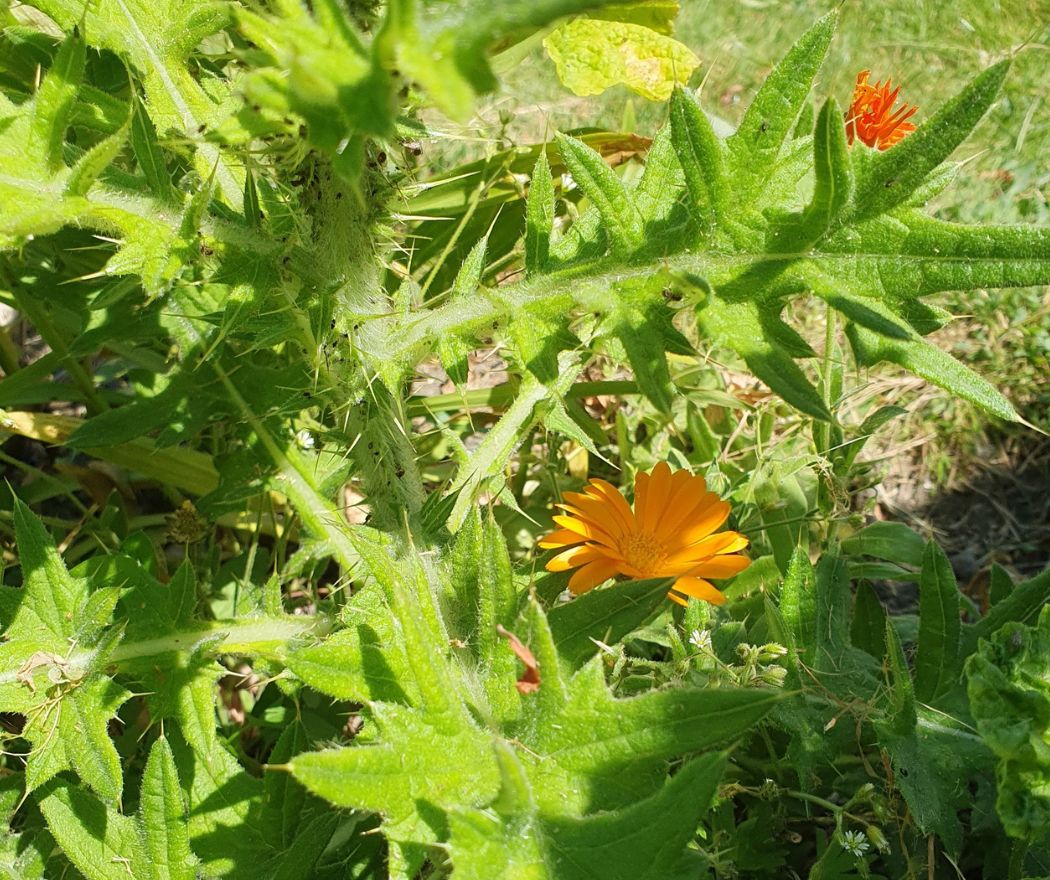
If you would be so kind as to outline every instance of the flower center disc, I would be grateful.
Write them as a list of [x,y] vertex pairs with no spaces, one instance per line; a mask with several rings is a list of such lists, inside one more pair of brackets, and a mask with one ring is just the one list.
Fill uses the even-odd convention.
[[658,569],[667,554],[666,547],[652,535],[644,532],[630,535],[622,542],[621,549],[625,560],[645,576],[654,576],[658,574]]

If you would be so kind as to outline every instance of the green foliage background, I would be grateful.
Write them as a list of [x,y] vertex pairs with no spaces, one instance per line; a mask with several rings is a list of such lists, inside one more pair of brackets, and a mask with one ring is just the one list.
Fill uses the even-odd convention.
[[[840,108],[819,76],[837,26],[834,11],[811,24],[758,88],[731,135],[679,86],[651,143],[626,133],[578,131],[528,145],[496,144],[480,159],[429,175],[414,155],[497,86],[497,76],[566,18],[584,13],[668,29],[674,4],[543,2],[228,3],[41,0],[5,9],[0,64],[0,289],[35,334],[23,351],[6,331],[0,342],[0,419],[11,476],[0,521],[12,570],[0,592],[3,838],[0,871],[11,877],[328,877],[587,878],[927,876],[955,865],[972,876],[1017,877],[1050,872],[1045,831],[1046,573],[1025,581],[995,569],[984,608],[961,590],[941,547],[895,522],[865,525],[857,494],[876,479],[861,453],[871,435],[904,412],[892,402],[851,410],[852,383],[869,368],[895,364],[998,419],[1021,422],[1012,402],[986,378],[926,339],[950,321],[941,293],[1050,284],[1050,229],[1040,224],[969,224],[928,212],[954,181],[956,150],[998,100],[1012,60],[992,62],[924,107],[922,127],[887,153],[847,147]],[[564,576],[542,573],[532,545],[561,492],[581,482],[580,458],[622,484],[661,459],[696,470],[736,504],[733,526],[753,537],[755,563],[728,585],[726,607],[669,608],[666,581],[615,585],[563,603]],[[526,694],[502,629],[514,632],[536,653],[542,684]],[[753,374],[773,392],[748,403],[701,350]],[[888,611],[872,584],[915,583],[918,607]],[[507,379],[477,388],[479,351],[500,351]],[[440,368],[447,393],[420,394],[419,379]]]

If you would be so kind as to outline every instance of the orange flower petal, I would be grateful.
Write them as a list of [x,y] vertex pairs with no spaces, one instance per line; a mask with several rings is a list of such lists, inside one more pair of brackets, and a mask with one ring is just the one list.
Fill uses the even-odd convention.
[[634,513],[621,492],[605,480],[597,479],[592,479],[589,486],[602,495],[611,505],[618,518],[623,524],[627,533],[633,532],[636,527],[636,519]]
[[686,573],[690,576],[718,579],[730,578],[748,568],[752,561],[746,557],[737,555],[717,555],[699,564]]
[[586,564],[581,568],[570,578],[568,586],[571,592],[578,595],[590,590],[617,574],[619,569],[615,561],[609,560],[601,560]]
[[726,601],[726,597],[711,584],[705,580],[695,577],[679,577],[673,585],[673,589],[697,599],[703,600],[715,605],[723,605]]
[[671,486],[671,471],[666,462],[660,462],[653,469],[649,483],[647,494],[647,507],[645,515],[641,520],[642,530],[655,535],[661,519],[666,514],[670,498],[669,493]]
[[872,85],[867,82],[871,71],[865,70],[858,74],[852,101],[845,115],[845,126],[848,144],[858,139],[869,147],[885,150],[916,129],[908,120],[917,111],[917,107],[906,104],[894,108],[900,94],[900,86],[894,88],[890,79],[884,84],[880,81]]
[[725,554],[734,553],[745,548],[749,543],[747,538],[735,532],[728,531],[711,535],[669,556],[666,561],[668,565],[673,565],[690,562],[697,564],[719,554]]
[[645,528],[650,480],[650,474],[643,472],[637,472],[635,480],[634,510],[637,526],[641,531]]
[[[625,532],[624,527],[615,514],[604,501],[600,501],[583,494],[570,492],[564,496],[581,516],[593,521],[612,537],[622,538]],[[555,505],[566,509],[568,505]]]
[[668,508],[680,503],[680,499],[689,494],[700,496],[706,487],[703,477],[693,475],[684,469],[672,473],[671,484],[668,494]]
[[694,544],[712,534],[723,525],[729,515],[731,509],[728,502],[718,500],[701,509],[698,515],[691,514],[689,519],[684,523],[675,540],[675,549],[686,547]]
[[579,595],[608,579],[621,574],[633,579],[671,577],[678,579],[669,598],[681,604],[683,593],[718,604],[726,600],[705,578],[729,578],[746,568],[750,560],[734,553],[747,547],[747,538],[735,532],[717,532],[729,515],[730,505],[707,490],[705,480],[684,470],[674,471],[664,462],[657,464],[651,473],[636,473],[634,510],[620,491],[604,480],[593,479],[579,492],[565,493],[566,502],[556,505],[566,512],[553,518],[559,528],[538,541],[539,546],[559,551],[545,565],[551,571],[575,570],[568,581],[570,590]]
[[673,602],[687,608],[687,600],[677,594],[673,592],[669,592],[666,597]]
[[569,570],[604,557],[598,552],[594,545],[585,544],[567,549],[548,560],[545,566],[547,571],[556,572]]
[[617,542],[594,523],[569,516],[553,516],[553,521],[564,528],[577,533],[590,540],[604,543],[609,546],[615,546]]
[[551,549],[581,543],[587,539],[577,532],[566,529],[559,529],[542,538],[538,542],[538,546],[544,549]]
[[[701,480],[700,486],[688,488],[677,496],[671,505],[661,525],[662,534],[675,535],[683,524],[687,524],[704,514],[711,506],[720,502],[718,495],[708,491]],[[679,543],[676,535],[675,544]]]

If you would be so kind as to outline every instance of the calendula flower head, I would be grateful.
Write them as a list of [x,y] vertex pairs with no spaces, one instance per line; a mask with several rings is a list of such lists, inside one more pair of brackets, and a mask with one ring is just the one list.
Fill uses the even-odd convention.
[[872,85],[868,83],[869,70],[863,70],[858,75],[852,102],[845,116],[848,143],[852,145],[856,138],[869,147],[885,150],[897,143],[908,134],[915,130],[916,126],[908,121],[917,111],[917,107],[903,104],[894,109],[901,87],[892,88],[892,82],[888,79],[884,85],[880,81]]
[[553,517],[560,528],[539,541],[540,548],[561,550],[545,566],[553,572],[577,569],[569,580],[569,589],[575,594],[583,593],[619,574],[632,579],[676,577],[668,598],[685,605],[685,595],[715,604],[725,603],[725,596],[707,580],[732,577],[750,565],[750,560],[737,553],[748,545],[748,539],[734,531],[718,531],[730,514],[730,505],[708,489],[703,478],[681,470],[673,473],[666,463],[658,464],[651,473],[639,472],[636,477],[633,509],[617,488],[602,479],[591,479],[581,493],[565,493],[566,503],[557,505],[565,514]]

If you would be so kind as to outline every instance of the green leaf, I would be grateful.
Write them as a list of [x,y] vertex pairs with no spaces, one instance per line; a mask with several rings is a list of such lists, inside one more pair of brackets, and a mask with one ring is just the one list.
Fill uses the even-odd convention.
[[260,809],[262,783],[247,773],[221,742],[216,730],[214,687],[221,669],[213,662],[184,655],[175,659],[165,678],[166,683],[175,678],[173,713],[179,723],[165,728],[181,779],[185,779],[188,811],[187,827],[193,852],[201,859],[201,873],[223,876],[236,865],[265,863],[272,855],[272,843],[250,818]]
[[891,619],[887,617],[885,624],[885,637],[889,662],[889,705],[885,724],[887,732],[904,737],[914,732],[917,724],[917,714],[913,684],[901,643]]
[[736,167],[737,196],[760,188],[768,179],[783,145],[808,98],[812,82],[823,61],[835,29],[837,14],[831,11],[804,34],[767,78],[749,107],[737,131],[727,142]]
[[937,543],[931,540],[925,547],[919,584],[919,634],[915,665],[915,692],[918,700],[928,703],[934,702],[957,682],[960,671],[960,657],[961,607],[959,591],[949,560]]
[[412,681],[408,659],[387,611],[381,592],[373,586],[367,586],[355,595],[355,601],[347,606],[343,621],[344,627],[320,644],[301,648],[292,652],[287,661],[289,668],[306,683],[317,690],[335,698],[365,703],[379,701],[417,703],[419,698]]
[[517,609],[517,600],[510,558],[502,531],[492,514],[482,519],[477,565],[478,579],[473,598],[476,603],[477,627],[474,640],[476,644],[475,649],[480,661],[487,667],[513,669],[512,665],[501,662],[508,654],[503,638],[497,632],[497,626],[511,626]]
[[[239,204],[241,189],[239,173],[232,161],[223,157],[215,144],[198,137],[201,131],[217,124],[223,111],[186,68],[184,61],[201,40],[222,28],[228,21],[228,9],[210,0],[136,0],[84,7],[73,0],[42,0],[36,5],[69,32],[82,22],[84,37],[92,46],[109,50],[128,60],[141,76],[152,121],[162,136],[172,131],[196,144],[193,163],[202,180],[214,175],[220,192],[231,205]],[[229,87],[223,84],[216,87],[221,91]]]
[[641,244],[643,231],[638,211],[621,180],[605,162],[601,155],[576,138],[558,133],[556,139],[562,158],[577,185],[594,204],[600,214],[615,251],[628,254]]
[[1012,592],[993,607],[986,616],[967,628],[963,643],[969,647],[963,650],[964,656],[975,648],[978,638],[989,638],[997,631],[1010,622],[1028,623],[1034,620],[1045,606],[1050,585],[1050,568],[1036,576],[1015,586]]
[[856,325],[850,325],[846,330],[857,360],[861,365],[868,366],[884,361],[897,364],[1004,420],[1016,421],[1020,418],[1011,403],[989,383],[949,355],[921,338],[905,340],[888,338]]
[[780,594],[779,609],[795,646],[811,663],[815,646],[816,595],[814,571],[804,546],[800,545],[794,549]]
[[63,145],[77,93],[83,77],[86,57],[86,48],[78,29],[73,29],[72,33],[64,40],[56,55],[52,68],[44,78],[32,102],[32,114],[26,151],[48,171],[55,172],[63,167]]
[[672,313],[661,295],[648,280],[619,283],[615,287],[615,304],[609,308],[607,318],[603,321],[600,332],[609,332],[617,338],[625,350],[639,388],[660,411],[670,412],[675,393],[667,363],[667,351],[676,349],[691,353],[691,348],[672,325]]
[[983,71],[958,94],[927,121],[893,147],[870,157],[857,181],[855,205],[852,219],[861,220],[882,214],[904,202],[963,141],[984,115],[997,96],[1010,67],[1010,60],[1004,60]]
[[484,237],[475,244],[463,261],[452,285],[452,297],[466,297],[475,295],[481,284],[486,264],[488,238]]
[[723,170],[723,145],[717,138],[709,121],[694,98],[681,88],[676,88],[671,98],[670,111],[670,121],[673,145],[684,174],[687,188],[705,228],[710,229],[724,211],[725,185]]
[[165,739],[160,737],[151,748],[144,772],[140,800],[140,813],[145,845],[152,871],[151,880],[193,880],[197,875],[195,858],[190,849],[186,821],[186,810],[173,755]]
[[853,177],[842,114],[834,98],[828,98],[817,117],[813,141],[815,178],[813,195],[802,216],[803,239],[809,242],[815,241],[823,235],[844,209],[850,200],[853,188]]
[[850,593],[847,567],[844,559],[827,553],[817,564],[815,574],[814,594],[815,602],[814,611],[815,637],[812,664],[814,669],[831,673],[841,671],[849,639]]
[[530,428],[542,419],[547,397],[563,397],[574,382],[582,366],[576,352],[563,352],[558,357],[558,377],[549,385],[545,385],[531,375],[527,375],[521,383],[514,401],[497,423],[488,432],[480,445],[460,468],[447,494],[459,493],[449,521],[449,528],[455,532],[466,518],[468,511],[490,479],[502,474],[508,460]]
[[581,96],[596,95],[615,85],[622,84],[638,94],[651,100],[663,101],[669,97],[676,83],[685,84],[700,62],[698,58],[684,45],[647,27],[627,22],[577,18],[559,27],[544,39],[543,44],[554,63],[561,82],[575,94]]
[[176,196],[164,156],[157,139],[156,131],[141,100],[135,100],[131,122],[130,141],[137,164],[150,189],[157,198],[164,202],[173,202]]
[[116,714],[117,710],[132,694],[105,676],[94,676],[68,692],[62,699],[59,708],[57,733],[67,745],[66,754],[68,760],[83,782],[107,801],[116,802],[121,798],[123,782],[120,757],[109,735],[108,728],[110,719]]
[[578,667],[600,650],[595,640],[608,644],[616,644],[651,618],[664,603],[671,584],[669,579],[638,581],[590,591],[566,603],[557,605],[548,614],[551,631],[560,656],[573,667]]
[[526,274],[531,275],[539,273],[546,269],[549,262],[550,240],[553,227],[555,200],[552,177],[545,149],[540,154],[533,170],[527,198],[526,213],[526,227],[524,245]]
[[869,556],[919,568],[923,563],[926,542],[916,533],[902,523],[881,521],[870,524],[842,541],[841,548],[844,554],[854,556]]
[[254,228],[259,228],[262,215],[260,209],[258,193],[253,174],[250,167],[246,167],[242,203],[242,212],[249,227]]
[[87,647],[95,647],[104,631],[109,624],[121,592],[119,587],[103,587],[90,594],[77,613],[77,628],[75,639],[77,645]]
[[[453,727],[432,711],[422,712],[390,704],[374,704],[373,713],[382,743],[296,755],[288,766],[295,777],[311,791],[338,805],[370,810],[382,814],[387,835],[397,841],[437,842],[448,834],[441,811],[456,807],[485,806],[498,792],[499,778],[489,739],[469,720],[461,717]],[[420,810],[418,804],[428,804],[432,810]]]
[[[265,796],[264,809],[261,824],[278,830],[281,847],[286,850],[295,838],[298,830],[308,814],[309,796],[306,791],[288,772],[267,772],[263,778]],[[304,725],[297,720],[286,725],[269,756],[269,764],[280,766],[307,747],[308,739]]]
[[1035,626],[1027,627],[1019,623],[1007,623],[986,641],[982,641],[978,650],[965,664],[970,707],[979,732],[998,760],[997,779],[997,810],[1007,834],[1024,841],[1043,834],[1050,823],[1050,684],[1050,611],[1045,606]]
[[739,353],[755,375],[786,401],[799,410],[818,419],[830,421],[831,417],[820,394],[775,337],[755,304],[748,302],[730,302],[713,295],[698,311],[698,323],[714,339]]
[[724,757],[716,754],[695,758],[667,782],[657,794],[619,811],[577,819],[537,822],[525,803],[508,815],[494,816],[490,811],[465,811],[452,816],[450,849],[456,876],[471,880],[651,880],[694,877],[699,866],[688,847],[700,819],[712,803],[724,766]]
[[516,359],[541,382],[547,385],[556,383],[559,375],[559,355],[564,351],[580,347],[580,342],[565,326],[565,310],[571,308],[571,297],[526,306],[520,320],[514,321],[508,331]]
[[327,812],[311,817],[298,832],[283,855],[270,866],[267,876],[275,880],[310,880],[317,876],[316,871],[318,863],[330,842],[340,822],[340,815],[334,811]]
[[688,752],[702,751],[742,736],[777,703],[781,694],[771,691],[680,687],[650,692],[630,699],[613,700],[604,682],[601,659],[595,657],[576,674],[568,685],[567,700],[561,715],[541,715],[540,704],[523,700],[523,718],[508,731],[527,747],[517,755],[530,778],[539,811],[551,815],[578,815],[600,809],[612,809],[625,806],[655,790],[664,776],[665,761]]
[[135,820],[119,814],[79,788],[66,782],[56,781],[38,794],[38,803],[52,833],[67,857],[89,880],[125,880],[129,877],[151,877]]
[[84,196],[95,183],[106,168],[112,164],[123,148],[130,132],[131,120],[130,116],[122,126],[115,132],[90,148],[84,155],[80,157],[70,171],[65,187],[65,195],[71,197]]
[[887,616],[880,600],[870,584],[863,582],[857,585],[851,628],[851,642],[853,646],[865,651],[877,660],[881,662],[887,653],[886,636]]
[[64,648],[66,638],[73,636],[77,626],[76,615],[87,594],[86,584],[69,574],[50,537],[30,509],[15,496],[13,510],[16,540],[21,564],[25,597],[16,616],[7,629],[8,638],[16,636],[23,627],[34,627],[33,620],[40,621],[52,635],[57,646]]
[[990,604],[994,606],[1009,596],[1012,592],[1015,585],[1011,576],[1002,566],[997,563],[993,563],[990,571],[989,582],[989,596]]
[[454,118],[464,120],[469,115],[475,95],[492,90],[497,84],[487,61],[487,48],[505,39],[515,39],[541,29],[557,19],[604,5],[604,0],[553,0],[524,4],[492,4],[484,0],[471,0],[446,9],[432,10],[422,4],[400,2],[391,4],[383,27],[376,39],[376,53],[387,66],[394,67],[424,86],[437,107]]

